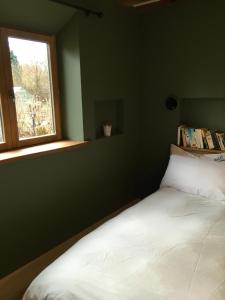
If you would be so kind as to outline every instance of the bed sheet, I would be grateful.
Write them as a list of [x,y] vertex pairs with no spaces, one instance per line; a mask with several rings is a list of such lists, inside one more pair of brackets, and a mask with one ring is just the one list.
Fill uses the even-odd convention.
[[23,300],[171,300],[225,300],[225,203],[196,196],[181,192],[171,188],[163,188],[122,213],[83,238],[43,271],[31,284],[24,295]]

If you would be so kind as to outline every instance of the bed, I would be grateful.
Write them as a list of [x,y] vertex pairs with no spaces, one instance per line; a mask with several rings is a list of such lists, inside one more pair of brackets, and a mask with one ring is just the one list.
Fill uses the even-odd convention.
[[225,300],[225,202],[214,198],[193,194],[162,185],[161,189],[106,223],[80,240],[39,275],[31,284],[24,295],[23,300],[189,300]]

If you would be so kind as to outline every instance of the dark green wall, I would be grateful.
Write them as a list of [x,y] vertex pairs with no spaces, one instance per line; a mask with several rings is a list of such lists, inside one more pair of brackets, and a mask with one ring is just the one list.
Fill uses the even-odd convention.
[[205,98],[183,99],[180,103],[180,114],[181,112],[180,119],[182,124],[186,124],[191,127],[197,128],[201,127],[208,128],[214,130],[221,130],[225,131],[225,98],[219,98],[213,97],[215,98]]
[[[142,135],[142,169],[140,183],[143,194],[147,194],[151,191],[157,188],[164,171],[168,160],[169,146],[171,142],[176,142],[176,129],[180,119],[180,108],[173,112],[165,110],[164,101],[170,95],[176,95],[180,100],[184,99],[196,99],[203,98],[212,100],[225,97],[225,2],[221,0],[209,1],[211,0],[179,0],[170,5],[157,9],[153,9],[149,12],[142,15],[141,19],[142,51],[142,99],[141,127]],[[214,114],[214,120],[218,117]]]
[[62,120],[62,126],[64,138],[69,139],[80,140],[84,139],[83,107],[82,91],[81,72],[80,42],[79,15],[75,15],[70,21],[57,36],[57,41],[58,57],[60,74],[59,74],[61,89]]
[[[138,34],[137,18],[129,13],[122,13],[113,0],[97,4],[105,13],[105,17],[101,19],[76,15],[69,25],[69,29],[64,28],[60,33],[60,60],[66,56],[68,60],[61,62],[60,74],[62,89],[62,105],[65,112],[70,109],[75,110],[63,114],[65,123],[64,131],[67,136],[77,134],[77,126],[81,126],[78,132],[82,132],[82,127],[76,118],[76,108],[83,110],[83,116],[85,137],[93,138],[94,111],[93,106],[95,99],[105,99],[124,98],[124,113],[125,129],[124,134],[105,139],[93,140],[91,144],[71,151],[39,158],[27,160],[0,166],[1,199],[0,204],[0,235],[1,239],[0,256],[0,275],[3,276],[49,249],[120,206],[133,197],[137,170],[137,139],[138,105],[138,42]],[[54,32],[64,25],[74,11],[56,10],[59,22],[55,21],[52,8],[47,1],[34,1],[37,14],[33,22],[30,18],[26,23],[24,19],[24,10],[28,16],[28,11],[32,11],[29,0],[23,0],[23,10],[20,2],[14,1],[1,2],[0,12],[4,6],[4,15],[0,14],[0,23],[17,25],[34,29],[38,28],[42,31]],[[80,42],[80,71],[82,83],[82,91],[73,91],[73,84],[80,75],[73,57],[76,57],[77,42]],[[67,68],[71,58],[67,55],[72,55],[74,70]],[[67,36],[63,36],[65,32],[72,37],[69,43]],[[6,9],[10,2],[14,10]],[[79,27],[79,37],[76,37],[77,32],[76,23]],[[83,101],[83,109],[79,101],[82,95]],[[39,20],[43,13],[46,17]],[[81,89],[76,81],[76,87]],[[69,122],[65,120],[68,114]]]
[[129,151],[133,151],[137,146],[136,142],[137,134],[137,127],[139,120],[139,97],[138,90],[139,68],[139,59],[140,55],[139,48],[139,25],[137,17],[128,10],[119,8],[114,4],[119,1],[112,0],[108,1],[102,0],[101,9],[104,11],[105,17],[94,22],[89,18],[80,18],[80,42],[81,64],[82,83],[84,120],[84,129],[85,137],[92,138],[95,136],[95,121],[93,117],[95,113],[94,101],[103,100],[107,101],[121,99],[123,100],[125,109],[124,114],[124,131],[131,142]]

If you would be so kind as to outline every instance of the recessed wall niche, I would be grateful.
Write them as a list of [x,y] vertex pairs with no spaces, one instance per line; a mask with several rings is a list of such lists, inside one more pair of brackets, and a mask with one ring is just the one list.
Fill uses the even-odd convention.
[[103,124],[108,123],[112,124],[112,136],[116,135],[121,134],[124,132],[124,100],[122,99],[109,99],[105,100],[96,100],[94,104],[95,108],[95,134],[97,139],[100,138],[104,137],[103,126]]
[[218,98],[199,98],[183,99],[180,104],[180,123],[188,125],[193,127],[200,128],[204,127],[213,130],[221,130],[225,131],[225,98]]

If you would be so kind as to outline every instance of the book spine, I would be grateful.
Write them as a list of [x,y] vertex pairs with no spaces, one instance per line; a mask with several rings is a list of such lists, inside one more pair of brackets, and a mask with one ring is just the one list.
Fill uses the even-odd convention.
[[186,141],[187,147],[190,147],[191,146],[190,141],[190,135],[189,128],[186,128],[184,129]]
[[197,129],[194,130],[194,135],[196,143],[196,146],[199,150],[201,147],[199,136]]
[[206,137],[206,131],[208,130],[202,129],[201,128],[201,132],[203,140],[203,145],[205,149],[209,149],[209,148]]
[[181,129],[179,125],[177,135],[177,145],[180,146],[181,144]]
[[220,149],[221,150],[225,150],[225,148],[223,142],[223,134],[221,133],[216,133],[217,138],[219,143]]
[[204,146],[202,132],[200,128],[199,131],[198,129],[200,141],[201,149],[204,149]]
[[185,128],[182,128],[181,131],[183,146],[186,147],[187,147],[186,137],[185,132]]
[[190,146],[193,148],[197,148],[197,142],[196,141],[195,132],[193,128],[189,128],[188,131],[189,132]]
[[198,142],[198,146],[200,149],[204,149],[203,138],[202,134],[202,130],[201,129],[197,129],[195,130],[197,137]]
[[210,131],[212,138],[215,150],[216,149],[221,149],[218,138],[217,133],[213,131]]
[[223,144],[224,137],[224,133],[221,133],[220,136],[221,146],[221,150],[225,151],[223,150],[225,150],[224,142]]
[[210,131],[207,131],[206,135],[206,139],[208,144],[208,146],[210,150],[214,149],[214,145]]
[[183,125],[182,125],[178,127],[177,138],[177,145],[180,146],[182,145],[182,128],[186,127]]

